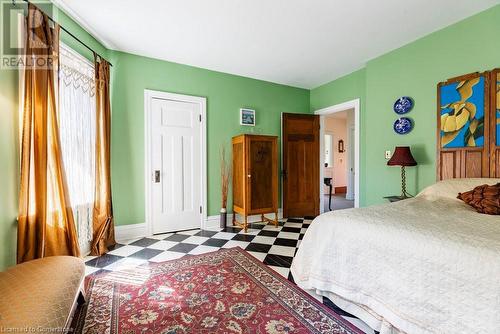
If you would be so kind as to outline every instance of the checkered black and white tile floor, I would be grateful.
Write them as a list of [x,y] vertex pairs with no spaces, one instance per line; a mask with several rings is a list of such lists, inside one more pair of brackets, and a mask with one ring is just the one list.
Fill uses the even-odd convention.
[[[290,274],[290,267],[294,256],[307,229],[311,223],[311,219],[294,219],[290,218],[284,221],[280,221],[278,228],[271,224],[252,223],[246,233],[240,228],[233,227],[217,230],[192,230],[163,234],[119,243],[108,253],[99,257],[89,256],[85,258],[87,275],[109,271],[108,272],[132,268],[148,262],[161,262],[176,259],[186,255],[192,255],[215,251],[221,248],[230,248],[239,246],[286,278],[293,280]],[[324,297],[322,302],[369,334],[374,332],[366,324],[340,309]],[[320,295],[314,297],[321,299]]]

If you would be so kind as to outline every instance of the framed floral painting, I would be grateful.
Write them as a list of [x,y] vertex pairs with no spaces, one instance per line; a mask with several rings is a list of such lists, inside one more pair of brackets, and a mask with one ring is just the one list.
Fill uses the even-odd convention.
[[453,78],[438,84],[437,89],[437,156],[436,167],[438,180],[453,178],[500,177],[500,68],[489,71],[472,73]]
[[480,75],[453,82],[449,82],[440,86],[438,90],[438,94],[440,113],[440,127],[441,147],[446,148],[479,147],[484,147],[485,113],[486,105],[485,107],[486,88],[484,75]]

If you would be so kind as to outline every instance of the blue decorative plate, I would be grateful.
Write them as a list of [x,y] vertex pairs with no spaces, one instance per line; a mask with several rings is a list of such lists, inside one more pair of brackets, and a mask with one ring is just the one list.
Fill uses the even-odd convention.
[[413,101],[410,97],[404,96],[396,100],[394,104],[393,109],[397,114],[405,114],[409,112],[413,107]]
[[402,135],[405,134],[409,133],[413,128],[413,124],[411,119],[406,117],[401,117],[395,121],[393,127],[395,132]]

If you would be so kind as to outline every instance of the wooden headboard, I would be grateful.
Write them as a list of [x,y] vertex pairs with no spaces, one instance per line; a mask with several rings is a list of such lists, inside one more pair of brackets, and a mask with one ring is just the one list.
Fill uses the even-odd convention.
[[500,69],[480,73],[476,72],[447,80],[438,84],[437,91],[437,179],[484,177],[500,177]]

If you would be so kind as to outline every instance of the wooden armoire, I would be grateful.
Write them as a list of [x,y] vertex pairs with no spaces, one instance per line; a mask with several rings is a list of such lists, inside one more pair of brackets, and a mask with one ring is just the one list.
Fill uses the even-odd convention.
[[[261,215],[262,221],[271,222],[278,226],[278,154],[277,147],[278,137],[274,136],[244,134],[232,138],[233,180],[232,193],[233,191],[233,224],[243,228],[246,232],[248,224],[248,216],[255,215]],[[239,222],[236,218],[236,214],[243,216],[243,221]],[[270,213],[274,215],[273,219],[268,218],[263,215]]]
[[438,84],[437,119],[437,179],[440,180],[453,178],[500,177],[500,69],[479,73],[474,73],[454,78]]

